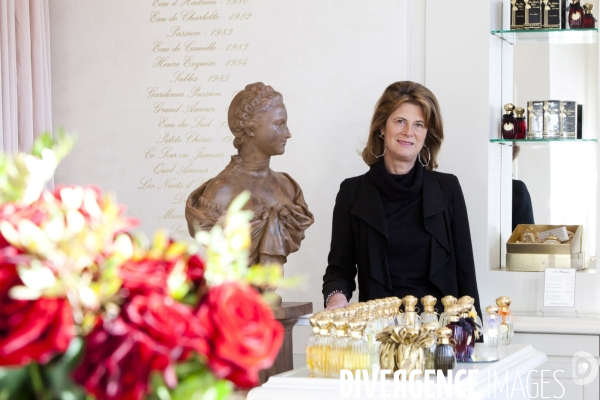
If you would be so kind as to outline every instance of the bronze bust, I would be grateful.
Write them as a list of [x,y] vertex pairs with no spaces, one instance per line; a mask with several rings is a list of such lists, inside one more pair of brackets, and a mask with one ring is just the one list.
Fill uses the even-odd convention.
[[281,94],[271,87],[259,82],[247,86],[233,98],[228,111],[228,126],[235,137],[233,144],[238,151],[238,155],[234,155],[225,169],[192,192],[187,200],[185,213],[189,232],[193,238],[198,231],[210,230],[224,213],[232,200],[244,190],[249,190],[252,196],[244,208],[255,212],[251,222],[251,232],[252,240],[249,264],[284,264],[289,254],[298,250],[304,237],[304,232],[314,221],[312,213],[309,211],[300,186],[286,173],[274,172],[269,166],[271,156],[284,154],[286,141],[291,137],[287,124],[287,113]]

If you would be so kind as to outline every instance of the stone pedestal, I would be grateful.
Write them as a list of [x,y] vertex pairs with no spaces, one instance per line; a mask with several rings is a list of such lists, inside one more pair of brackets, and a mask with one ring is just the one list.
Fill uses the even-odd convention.
[[260,376],[261,384],[266,382],[270,376],[289,371],[293,369],[293,347],[292,330],[299,317],[313,312],[313,306],[311,302],[282,302],[281,305],[273,310],[276,319],[283,325],[284,331],[284,341],[277,357],[274,363],[270,369],[261,371]]

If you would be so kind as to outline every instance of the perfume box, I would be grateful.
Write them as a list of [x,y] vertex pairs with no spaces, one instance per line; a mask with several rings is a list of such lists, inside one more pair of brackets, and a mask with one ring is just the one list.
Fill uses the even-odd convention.
[[548,100],[543,102],[543,139],[551,139],[560,137],[560,128],[561,102],[556,100]]
[[566,225],[547,225],[519,224],[506,243],[507,254],[506,263],[507,270],[518,271],[542,271],[548,267],[557,267],[585,269],[585,259],[582,247],[583,227],[580,225],[567,225],[566,229],[574,234],[573,238],[570,243],[558,244],[530,243],[520,243],[522,233],[528,230],[535,234],[549,230],[563,227]]
[[563,138],[575,139],[577,136],[577,103],[573,101],[560,101],[560,137]]
[[540,29],[542,21],[541,8],[541,0],[527,0],[525,6],[525,14],[524,29]]
[[542,8],[542,29],[560,29],[562,20],[564,5],[564,0],[542,0],[541,6]]
[[577,104],[577,134],[576,138],[578,139],[582,139],[583,134],[584,130],[584,117],[583,119],[584,111],[584,106],[581,104]]
[[529,139],[543,139],[544,123],[544,101],[529,101],[527,104],[527,124],[528,128],[527,137]]
[[525,7],[526,5],[525,0],[511,0],[511,14],[510,30],[520,30],[524,29],[525,17]]

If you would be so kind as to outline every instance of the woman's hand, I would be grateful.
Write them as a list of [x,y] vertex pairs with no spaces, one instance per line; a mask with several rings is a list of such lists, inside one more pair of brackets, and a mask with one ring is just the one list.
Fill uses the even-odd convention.
[[329,300],[327,305],[326,310],[331,310],[341,308],[348,306],[348,302],[345,295],[342,293],[335,293]]

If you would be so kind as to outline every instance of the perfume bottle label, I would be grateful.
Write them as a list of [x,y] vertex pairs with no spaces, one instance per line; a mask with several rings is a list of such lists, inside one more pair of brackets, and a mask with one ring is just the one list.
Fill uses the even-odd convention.
[[581,18],[581,14],[578,12],[576,12],[571,15],[571,19],[576,21],[580,19]]
[[560,126],[560,101],[550,100],[548,101],[544,101],[544,127],[543,138],[554,138],[559,136]]
[[542,139],[543,135],[543,115],[544,111],[543,109],[544,105],[544,101],[530,101],[527,108],[528,128],[529,126],[528,138],[533,139]]
[[511,123],[505,123],[503,126],[504,130],[506,131],[510,131],[514,129],[514,125]]
[[562,101],[560,105],[560,115],[561,119],[560,130],[560,136],[568,138],[575,138],[577,133],[577,103],[572,101]]
[[543,0],[542,4],[543,16],[542,27],[546,29],[560,29],[561,25],[562,13],[561,0]]
[[525,21],[525,7],[526,5],[525,0],[511,0],[511,23],[510,28],[518,30],[523,29]]
[[526,0],[525,11],[525,16],[524,29],[540,29],[542,20],[541,11],[541,4],[540,0]]

